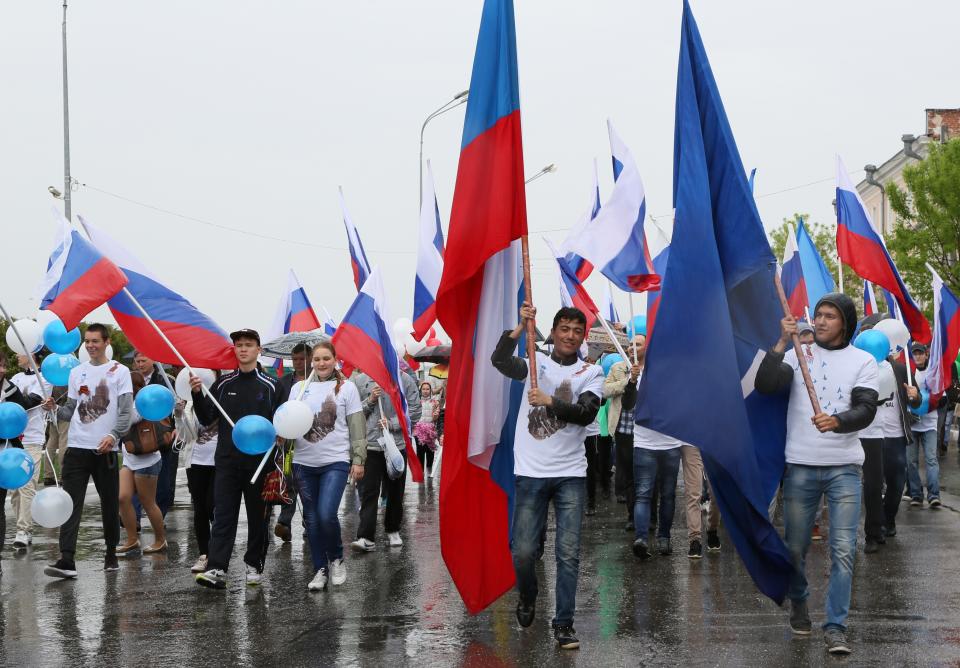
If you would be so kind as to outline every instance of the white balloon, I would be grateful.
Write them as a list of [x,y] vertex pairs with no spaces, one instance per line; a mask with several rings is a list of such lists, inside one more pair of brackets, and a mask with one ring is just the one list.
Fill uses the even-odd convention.
[[72,514],[73,508],[73,503],[69,494],[59,487],[46,487],[36,493],[31,504],[31,514],[34,521],[41,526],[48,528],[57,528],[64,524]]
[[286,439],[296,439],[304,436],[312,428],[314,421],[313,409],[307,404],[300,400],[293,399],[285,402],[275,412],[273,422],[276,431],[279,436]]
[[[42,341],[42,330],[39,323],[31,319],[22,319],[15,321],[12,325],[7,328],[5,337],[7,346],[16,354],[29,354],[36,350],[38,346]],[[21,337],[24,345],[21,345]],[[18,332],[20,336],[18,339],[17,334]]]
[[[83,363],[88,362],[90,358],[89,354],[86,350],[85,346],[82,343],[77,352],[77,356],[80,362]],[[108,360],[113,360],[114,352],[111,344],[108,345],[105,351],[105,354]]]
[[892,397],[897,388],[895,375],[892,366],[888,361],[885,360],[879,364],[879,396],[882,400]]
[[905,324],[897,319],[887,318],[879,322],[872,328],[883,333],[887,336],[891,343],[891,345],[901,349],[905,349],[910,339],[910,333]]
[[[192,390],[190,386],[189,370],[184,367],[178,374],[175,380],[175,390],[178,397],[186,402],[192,400]],[[193,368],[194,375],[196,375],[200,378],[203,385],[207,388],[211,387],[217,378],[215,372],[207,369]]]

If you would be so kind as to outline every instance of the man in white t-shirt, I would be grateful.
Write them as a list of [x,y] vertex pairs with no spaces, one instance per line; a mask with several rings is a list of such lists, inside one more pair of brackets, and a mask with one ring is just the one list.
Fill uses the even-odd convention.
[[[856,308],[851,298],[839,293],[830,293],[821,298],[814,310],[815,342],[800,361],[793,348],[786,350],[792,336],[797,334],[797,320],[789,316],[781,320],[782,335],[775,347],[767,353],[758,370],[754,387],[761,393],[789,392],[785,454],[787,465],[783,483],[785,539],[795,567],[787,594],[792,604],[790,627],[796,635],[810,635],[811,624],[807,608],[808,588],[805,570],[805,556],[810,544],[815,515],[822,496],[826,495],[830,520],[831,571],[826,599],[825,643],[830,654],[848,654],[850,650],[845,634],[850,602],[862,490],[861,475],[864,453],[857,434],[874,419],[878,401],[878,365],[871,355],[850,345],[857,322]],[[821,411],[815,415],[800,368],[801,362],[809,369]]]
[[512,356],[519,338],[525,330],[527,320],[535,320],[536,309],[525,303],[520,310],[520,322],[513,330],[504,332],[492,356],[493,366],[510,379],[525,380],[525,392],[518,416],[514,446],[515,498],[511,545],[519,595],[516,615],[521,626],[528,627],[533,623],[538,586],[535,570],[542,532],[546,524],[549,502],[553,501],[556,520],[556,615],[552,624],[556,640],[563,650],[580,647],[573,626],[579,565],[580,535],[586,493],[585,482],[587,463],[583,444],[587,428],[595,419],[600,406],[604,376],[600,367],[580,360],[577,355],[586,334],[586,317],[579,309],[564,307],[556,313],[551,331],[555,347],[550,355],[538,352],[535,358],[538,388],[531,388],[527,359]]
[[[61,484],[73,501],[73,514],[60,529],[59,545],[61,556],[57,562],[46,567],[44,572],[51,577],[76,578],[77,572],[74,557],[86,489],[91,476],[99,496],[106,549],[104,571],[115,571],[119,569],[115,550],[119,540],[119,482],[118,447],[122,437],[129,431],[133,403],[132,386],[129,370],[118,362],[108,360],[106,354],[109,337],[107,326],[100,324],[90,324],[84,334],[84,346],[91,359],[70,371],[67,400],[57,411],[57,419],[70,422],[68,446],[61,473]],[[43,403],[46,409],[52,411],[56,406],[52,398]]]
[[[921,482],[919,467],[921,452],[925,467],[926,499],[931,509],[941,508],[939,484],[939,465],[937,449],[938,412],[934,409],[919,416],[919,421],[912,426],[913,442],[907,445],[906,451],[907,461],[907,478],[911,506],[922,506],[924,499],[924,486]],[[929,350],[924,344],[914,343],[911,350],[916,369],[916,381],[921,390],[929,394],[930,390],[927,384]]]
[[[17,532],[12,546],[18,550],[26,549],[32,542],[32,533],[33,523],[31,513],[31,504],[36,492],[44,445],[46,441],[46,416],[40,405],[28,409],[29,422],[21,438],[22,445],[34,461],[35,466],[33,475],[27,485],[11,492],[11,502],[14,513],[17,517]],[[22,370],[11,378],[10,382],[20,390],[24,397],[33,396],[37,397],[50,396],[52,387],[34,372],[27,355],[18,355],[18,365]]]

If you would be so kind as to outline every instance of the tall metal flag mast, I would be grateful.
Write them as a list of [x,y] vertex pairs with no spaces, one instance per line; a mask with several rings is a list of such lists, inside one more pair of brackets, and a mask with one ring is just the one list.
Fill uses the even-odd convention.
[[70,172],[69,112],[68,86],[67,49],[67,0],[63,0],[62,45],[63,92],[64,134],[64,185],[63,198],[65,210],[65,216],[68,220],[72,220],[71,213],[72,178]]

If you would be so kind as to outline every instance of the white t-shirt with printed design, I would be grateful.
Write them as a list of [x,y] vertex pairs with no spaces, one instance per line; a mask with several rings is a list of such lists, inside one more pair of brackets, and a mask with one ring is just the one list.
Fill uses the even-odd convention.
[[[46,419],[44,410],[38,405],[28,410],[28,424],[22,436],[21,440],[24,445],[43,445],[46,440]],[[20,372],[11,378],[10,382],[18,388],[24,397],[31,394],[42,397],[50,395],[51,387],[49,382],[39,380],[36,374]],[[44,385],[41,390],[41,381]]]
[[[305,436],[295,440],[293,463],[314,467],[319,467],[339,462],[350,462],[350,441],[346,416],[362,412],[362,406],[358,390],[352,381],[346,380],[341,384],[339,392],[335,393],[336,380],[310,382],[301,399],[310,406],[314,413],[314,424]],[[304,381],[300,381],[293,386],[290,396],[294,398],[299,396]]]
[[[585,477],[587,465],[584,443],[588,427],[568,423],[553,416],[543,407],[531,409],[527,399],[530,388],[530,378],[528,373],[518,417],[514,445],[515,475],[540,478],[565,477]],[[567,366],[559,364],[546,355],[538,352],[536,356],[539,388],[549,395],[570,403],[576,403],[583,393],[589,392],[602,399],[603,383],[603,370],[597,365],[579,361]]]
[[[89,362],[82,363],[70,372],[68,384],[68,398],[77,400],[77,405],[70,422],[68,441],[68,447],[84,449],[96,449],[102,439],[112,431],[116,425],[118,409],[118,398],[125,394],[132,394],[132,384],[129,370],[118,362],[108,361],[103,364],[95,366]],[[114,451],[119,448],[115,444]]]
[[[794,370],[787,416],[786,459],[788,463],[813,466],[863,465],[864,453],[859,440],[860,432],[841,434],[833,432],[820,433],[812,423],[813,411],[794,349],[789,349],[784,356],[784,362]],[[838,350],[827,350],[813,343],[806,359],[822,411],[830,415],[844,412],[850,408],[850,395],[854,386],[878,391],[879,368],[876,360],[869,354],[850,345]]]

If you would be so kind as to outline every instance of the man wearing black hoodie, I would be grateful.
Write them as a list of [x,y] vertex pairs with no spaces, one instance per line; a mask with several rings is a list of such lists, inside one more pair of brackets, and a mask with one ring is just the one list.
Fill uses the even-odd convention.
[[[219,422],[217,450],[215,455],[214,518],[209,545],[208,570],[196,576],[197,584],[220,590],[226,588],[226,573],[235,542],[241,497],[246,507],[248,530],[247,548],[244,558],[247,586],[258,586],[261,582],[267,547],[268,506],[262,500],[263,470],[255,482],[250,482],[261,460],[260,456],[244,454],[233,445],[233,429],[202,389],[199,377],[191,376],[191,383],[194,409],[201,425],[206,426]],[[259,415],[271,420],[282,399],[277,381],[260,371],[257,364],[260,348],[260,335],[252,329],[242,329],[231,334],[238,362],[238,370],[221,376],[208,391],[235,422],[248,415]]]
[[[826,496],[831,520],[830,536],[831,570],[826,602],[826,621],[823,627],[827,650],[832,654],[848,654],[850,650],[845,634],[850,601],[862,488],[860,471],[865,457],[857,432],[869,425],[875,416],[878,396],[878,365],[870,354],[849,345],[857,324],[856,308],[850,298],[840,293],[830,293],[821,298],[814,310],[815,343],[800,362],[793,349],[787,350],[788,343],[797,330],[795,318],[783,318],[781,339],[761,363],[755,382],[756,389],[763,394],[789,391],[786,445],[786,471],[783,482],[785,539],[795,566],[787,594],[792,604],[790,624],[795,635],[810,635],[811,625],[806,602],[809,594],[805,570],[805,556],[810,544],[815,515],[822,496]],[[810,372],[821,410],[814,415],[799,363],[805,363]]]

